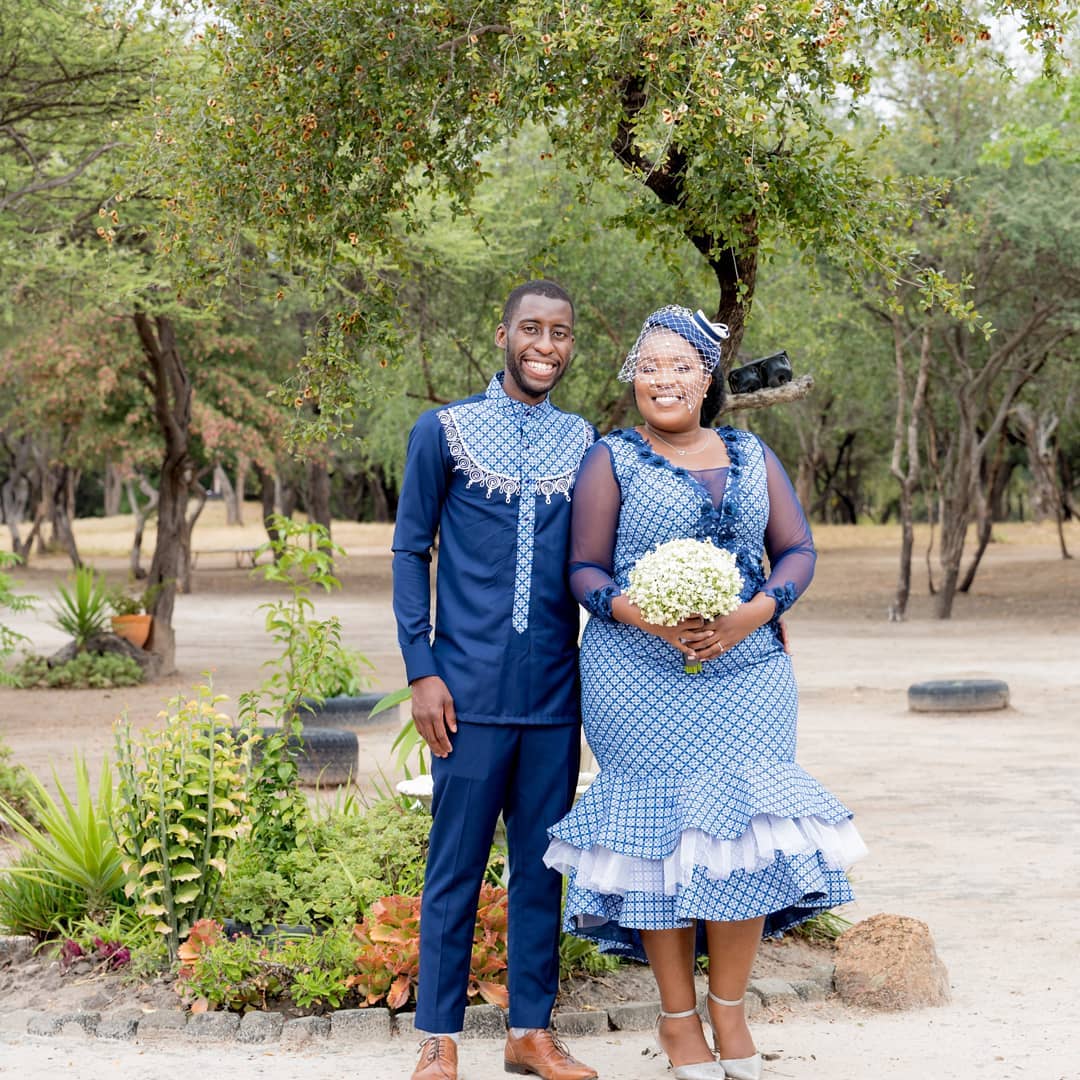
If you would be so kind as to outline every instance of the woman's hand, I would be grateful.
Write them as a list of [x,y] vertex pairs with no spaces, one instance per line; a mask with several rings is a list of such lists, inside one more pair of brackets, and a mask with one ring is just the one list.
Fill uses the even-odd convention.
[[706,621],[700,620],[700,628],[688,627],[681,635],[692,651],[690,659],[709,660],[731,650],[752,633],[770,620],[775,610],[775,600],[763,593],[759,593],[730,614]]

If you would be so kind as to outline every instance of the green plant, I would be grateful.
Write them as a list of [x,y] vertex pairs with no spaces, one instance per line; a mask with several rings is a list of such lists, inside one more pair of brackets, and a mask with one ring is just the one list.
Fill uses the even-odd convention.
[[216,708],[224,697],[213,695],[209,685],[200,685],[191,699],[179,695],[170,701],[163,730],[141,732],[138,743],[133,739],[129,723],[117,728],[116,739],[119,792],[117,838],[124,855],[125,895],[136,897],[138,913],[157,918],[155,929],[164,936],[172,958],[194,923],[211,913],[227,868],[227,860],[244,822],[250,742],[235,739],[229,728],[230,718]]
[[288,999],[300,1009],[316,1011],[340,1007],[350,992],[346,982],[357,952],[350,930],[344,928],[321,935],[294,937],[225,937],[219,924],[207,919],[193,928],[190,939],[180,947],[182,964],[176,988],[188,1002],[240,1011],[255,1007],[265,1008],[274,1001]]
[[[410,756],[415,752],[417,756],[417,770],[421,775],[429,772],[426,743],[420,735],[411,716],[403,724],[390,749],[398,751],[398,764],[407,778],[412,776],[408,763]],[[405,687],[391,692],[384,696],[373,706],[370,715],[375,716],[411,699],[411,688]]]
[[273,562],[255,568],[264,580],[286,586],[287,599],[271,601],[259,606],[265,613],[265,629],[280,648],[280,654],[265,664],[272,672],[262,686],[262,693],[278,705],[280,716],[291,716],[302,697],[320,698],[319,672],[324,669],[349,669],[349,653],[341,644],[339,619],[316,619],[312,593],[316,588],[328,592],[341,587],[333,572],[333,556],[345,552],[332,541],[326,528],[316,523],[302,523],[281,515],[274,515],[267,523],[272,539],[258,551],[273,554]]
[[127,587],[115,586],[107,590],[108,604],[114,615],[119,616],[150,613],[163,587],[162,583],[153,583],[140,591],[134,590],[130,583]]
[[77,888],[66,882],[58,875],[42,869],[33,851],[24,851],[11,866],[0,871],[0,928],[7,933],[17,935],[28,935],[41,940],[56,932],[58,928],[79,918],[86,910],[85,896]]
[[362,653],[344,648],[328,650],[323,656],[319,666],[314,673],[308,696],[317,699],[323,699],[340,696],[355,696],[370,687],[372,681],[369,672],[374,670],[374,666]]
[[559,954],[560,978],[581,974],[596,976],[617,970],[621,962],[616,956],[600,952],[595,942],[563,932],[560,939]]
[[387,799],[374,804],[363,814],[334,814],[311,823],[304,843],[288,851],[277,852],[272,863],[254,838],[242,842],[230,864],[221,899],[221,906],[236,920],[255,929],[274,924],[299,924],[308,926],[353,925],[374,900],[391,893],[419,894],[422,888],[430,818],[423,809],[406,809],[397,799]]
[[76,780],[76,794],[74,803],[53,771],[53,777],[59,800],[54,799],[36,777],[31,775],[30,797],[36,824],[0,797],[0,811],[33,857],[18,862],[9,872],[27,877],[36,877],[44,884],[59,883],[76,891],[82,901],[82,913],[103,915],[121,900],[124,878],[120,852],[112,832],[113,804],[113,774],[108,758],[103,762],[97,799],[92,797],[86,760],[76,753],[74,760]]
[[[10,576],[4,572],[4,568],[16,565],[21,561],[18,557],[8,552],[0,552],[0,610],[6,609],[15,613],[31,610],[37,598],[29,594],[19,595],[14,592],[14,584]],[[0,623],[0,685],[16,686],[20,684],[18,678],[6,669],[5,663],[20,643],[28,640],[26,636]]]
[[89,639],[103,631],[108,624],[109,594],[103,579],[89,566],[81,566],[75,570],[70,591],[64,586],[59,587],[58,606],[54,607],[54,625],[74,638],[77,647],[81,649]]
[[794,935],[815,942],[833,942],[842,934],[853,925],[849,920],[830,910],[819,913],[799,924],[790,932]]
[[64,663],[50,665],[46,658],[35,655],[27,656],[15,670],[19,685],[24,688],[40,687],[65,689],[88,688],[111,688],[138,685],[144,681],[145,674],[138,662],[126,655],[82,652]]
[[[10,762],[13,750],[0,740],[0,799],[4,800],[32,824],[37,824],[36,814],[31,796],[33,789],[33,776],[25,766]],[[0,830],[3,825],[3,818],[0,814]]]

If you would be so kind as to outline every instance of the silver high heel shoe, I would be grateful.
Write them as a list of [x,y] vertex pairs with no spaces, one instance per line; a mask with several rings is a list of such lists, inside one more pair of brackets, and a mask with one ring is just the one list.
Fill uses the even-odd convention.
[[[725,1072],[723,1066],[714,1060],[677,1066],[670,1065],[670,1058],[669,1063],[674,1080],[725,1080]],[[661,1052],[666,1054],[660,1042],[659,1035],[659,1029],[661,1021],[666,1018],[679,1019],[688,1017],[696,1014],[696,1008],[681,1012],[669,1013],[661,1010],[657,1016],[656,1027],[656,1043]]]
[[[762,1073],[762,1059],[759,1052],[751,1056],[738,1059],[718,1059],[727,1080],[760,1080]],[[708,995],[710,1000],[722,1006],[734,1007],[743,1004],[744,998],[728,1000],[718,997],[709,990]],[[714,1046],[716,1046],[716,1034],[714,1029]],[[715,1048],[719,1054],[719,1047]]]

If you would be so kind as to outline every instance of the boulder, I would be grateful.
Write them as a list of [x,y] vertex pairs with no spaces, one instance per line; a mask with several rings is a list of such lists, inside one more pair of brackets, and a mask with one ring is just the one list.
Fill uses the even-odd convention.
[[889,914],[878,914],[861,921],[839,937],[836,943],[835,989],[845,1003],[880,1010],[898,1010],[947,1004],[950,999],[948,973],[935,948],[928,926],[915,918]]

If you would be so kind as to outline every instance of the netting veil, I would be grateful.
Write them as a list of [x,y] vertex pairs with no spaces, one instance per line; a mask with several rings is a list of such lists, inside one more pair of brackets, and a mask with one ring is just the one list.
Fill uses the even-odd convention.
[[688,308],[669,304],[648,316],[618,375],[619,380],[625,382],[641,381],[653,386],[670,385],[691,391],[691,397],[686,399],[687,407],[693,408],[693,399],[699,400],[710,377],[721,361],[721,342],[729,336],[726,324],[710,322],[701,310],[692,313]]

